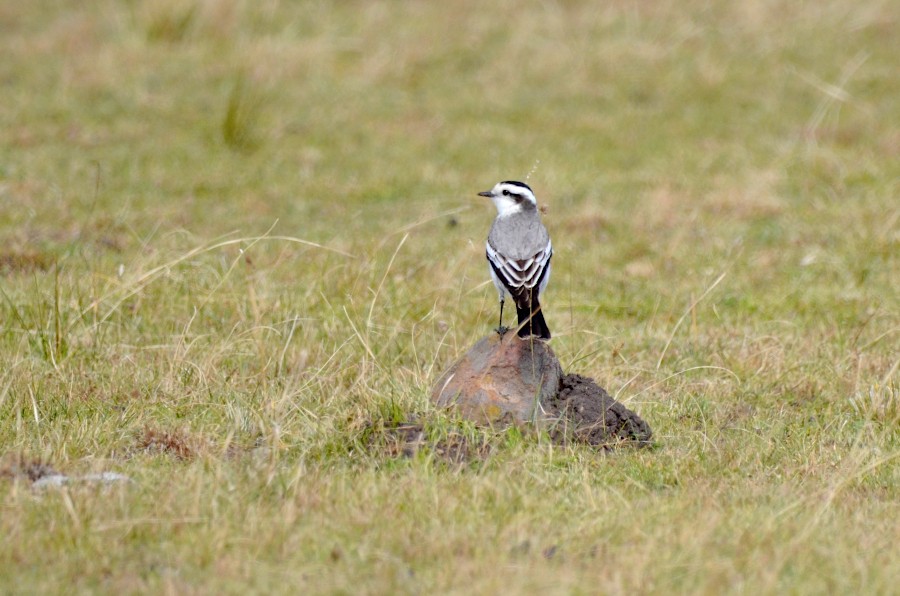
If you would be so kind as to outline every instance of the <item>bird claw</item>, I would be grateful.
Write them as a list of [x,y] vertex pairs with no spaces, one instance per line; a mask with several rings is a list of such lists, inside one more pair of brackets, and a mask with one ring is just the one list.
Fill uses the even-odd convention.
[[502,338],[506,333],[510,331],[510,328],[509,328],[505,326],[500,326],[494,330]]

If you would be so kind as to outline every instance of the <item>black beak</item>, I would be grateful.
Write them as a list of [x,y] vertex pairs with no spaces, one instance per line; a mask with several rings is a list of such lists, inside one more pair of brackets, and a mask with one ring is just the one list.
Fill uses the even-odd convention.
[[492,197],[492,192],[490,191],[482,191],[484,192],[479,192],[478,195],[484,197]]

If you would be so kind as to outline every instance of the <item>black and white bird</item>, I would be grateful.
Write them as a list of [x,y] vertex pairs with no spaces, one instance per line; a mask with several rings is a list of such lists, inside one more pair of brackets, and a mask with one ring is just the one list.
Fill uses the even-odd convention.
[[486,254],[492,279],[499,293],[500,307],[500,325],[497,332],[502,335],[506,330],[502,327],[503,306],[507,295],[511,296],[516,306],[519,327],[518,336],[525,338],[533,336],[549,341],[551,334],[542,313],[539,298],[548,283],[551,267],[552,248],[549,234],[542,223],[535,196],[528,184],[516,181],[504,181],[496,184],[491,191],[477,193],[492,200],[498,212],[489,233],[486,245]]

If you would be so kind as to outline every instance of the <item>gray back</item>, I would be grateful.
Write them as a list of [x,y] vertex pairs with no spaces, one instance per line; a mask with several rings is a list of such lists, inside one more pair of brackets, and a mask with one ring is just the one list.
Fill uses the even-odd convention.
[[488,237],[488,241],[495,251],[506,257],[518,260],[531,258],[546,247],[549,241],[549,234],[541,222],[539,213],[535,210],[526,210],[503,218],[497,217],[492,226]]

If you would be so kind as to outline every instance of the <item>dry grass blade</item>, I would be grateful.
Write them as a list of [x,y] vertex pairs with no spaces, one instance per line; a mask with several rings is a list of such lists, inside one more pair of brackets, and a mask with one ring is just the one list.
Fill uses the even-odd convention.
[[211,245],[198,247],[187,252],[176,258],[142,273],[139,277],[120,289],[96,299],[83,309],[79,316],[83,316],[104,302],[111,299],[115,294],[122,294],[97,322],[99,324],[107,320],[127,300],[140,292],[163,273],[182,263],[205,253],[211,252],[229,246],[258,242],[266,240],[290,242],[330,251],[351,258],[356,258],[350,254],[340,250],[297,238],[285,236],[255,236],[217,242]]
[[656,368],[658,371],[674,337],[684,320],[705,297],[723,280],[726,275],[725,271],[703,292],[700,297],[693,301],[689,307],[685,311],[676,323],[662,351],[656,364]]

